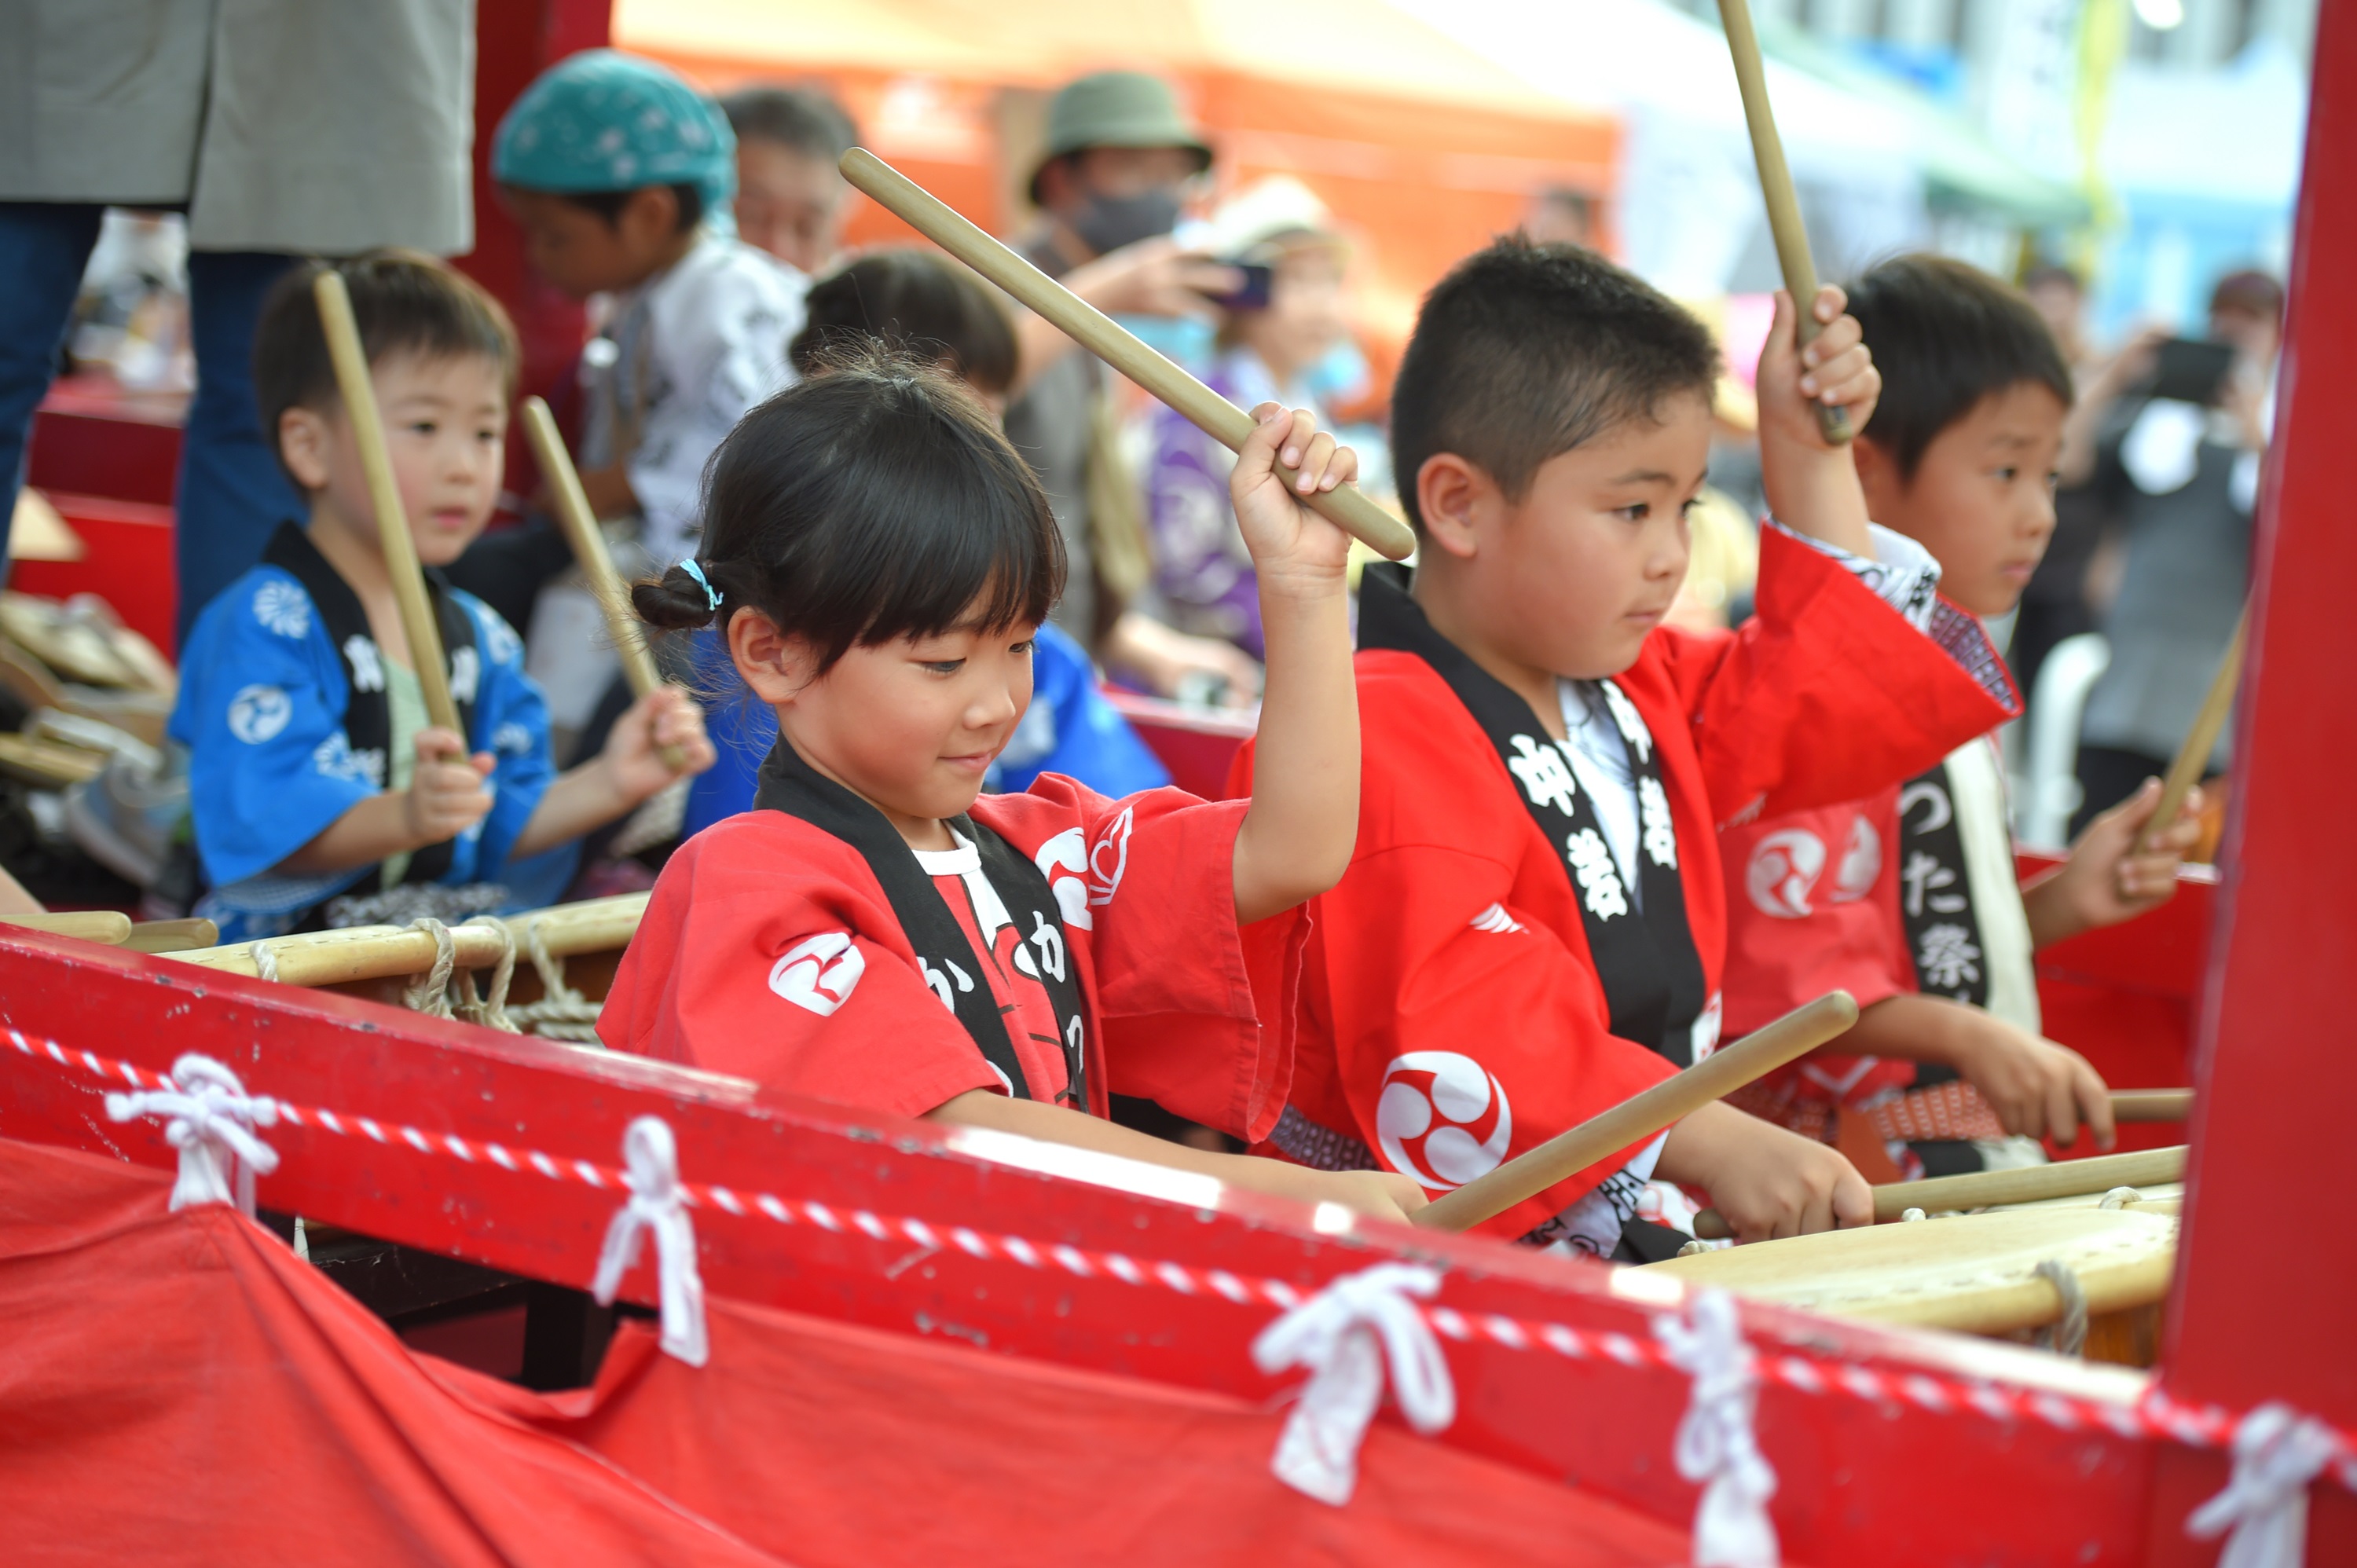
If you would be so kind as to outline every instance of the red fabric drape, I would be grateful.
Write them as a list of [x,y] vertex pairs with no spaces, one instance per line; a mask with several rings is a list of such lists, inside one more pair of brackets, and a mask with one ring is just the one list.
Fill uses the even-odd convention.
[[645,1326],[625,1326],[594,1390],[541,1396],[407,1349],[382,1325],[264,1230],[219,1205],[167,1214],[166,1177],[92,1156],[0,1140],[0,1483],[10,1558],[47,1563],[667,1563],[844,1565],[1320,1563],[1652,1564],[1687,1562],[1684,1533],[1533,1474],[1415,1437],[1384,1417],[1369,1432],[1356,1498],[1338,1510],[1291,1492],[1267,1473],[1284,1410],[725,1301],[709,1304],[710,1364],[695,1370],[661,1354]]

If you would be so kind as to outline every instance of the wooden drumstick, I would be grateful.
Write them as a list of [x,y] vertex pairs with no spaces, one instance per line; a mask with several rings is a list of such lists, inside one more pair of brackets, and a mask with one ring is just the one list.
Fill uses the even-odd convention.
[[2194,1093],[2190,1088],[2112,1090],[2110,1096],[2115,1121],[2125,1122],[2182,1122],[2190,1115]]
[[1454,1231],[1468,1230],[1656,1133],[1689,1114],[1847,1031],[1857,1022],[1857,1005],[1847,992],[1837,991],[1823,995],[1695,1065],[1439,1197],[1410,1217],[1416,1225]]
[[[536,461],[549,485],[555,513],[593,596],[597,598],[632,693],[642,698],[662,685],[662,676],[630,607],[627,595],[550,406],[537,395],[524,397],[520,406],[521,419]],[[661,747],[661,759],[674,774],[686,768],[684,754],[676,744]]]
[[[1787,290],[1792,297],[1796,315],[1796,347],[1805,348],[1823,329],[1813,309],[1819,287],[1806,231],[1769,100],[1760,51],[1747,0],[1719,0],[1719,10],[1738,84],[1770,230]],[[1815,405],[1821,431],[1827,442],[1841,446],[1854,435],[1846,409],[1819,401]]]
[[[845,179],[1229,448],[1238,450],[1254,427],[1250,416],[868,151],[855,146],[839,162]],[[1405,559],[1415,547],[1407,525],[1380,509],[1351,485],[1297,499],[1389,560]],[[1298,479],[1298,471],[1277,465],[1288,483]]]
[[[1973,1173],[1874,1187],[1876,1224],[1900,1220],[1910,1208],[1929,1213],[1977,1208],[2105,1192],[2115,1187],[2143,1187],[2182,1181],[2186,1167],[2187,1146],[2181,1145],[2023,1167]],[[1712,1208],[1697,1213],[1694,1234],[1703,1240],[1723,1240],[1733,1234],[1718,1211]]]
[[430,724],[459,735],[462,746],[468,742],[449,688],[440,633],[393,470],[365,350],[343,278],[331,265],[316,274],[314,291],[339,392],[355,440],[413,668]]
[[0,915],[0,925],[48,934],[70,937],[104,945],[120,946],[130,937],[135,927],[129,917],[118,911],[100,910]]
[[2203,775],[2238,689],[2246,642],[2248,607],[2245,603],[2205,698],[2164,779],[2159,801],[2138,837],[2137,853],[2147,852],[2153,837],[2175,821],[2190,793]]

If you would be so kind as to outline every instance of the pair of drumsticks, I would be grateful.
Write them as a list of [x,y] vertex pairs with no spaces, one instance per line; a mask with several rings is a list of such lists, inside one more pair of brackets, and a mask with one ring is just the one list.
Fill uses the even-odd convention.
[[[430,724],[464,735],[447,675],[439,630],[393,474],[364,349],[343,277],[330,266],[319,272],[313,286],[340,394],[352,426],[402,625]],[[524,430],[551,492],[555,512],[593,596],[597,597],[634,694],[642,697],[662,684],[662,677],[629,609],[627,596],[551,411],[544,400],[531,395],[520,406]],[[677,746],[666,746],[662,757],[675,771],[684,765]]]

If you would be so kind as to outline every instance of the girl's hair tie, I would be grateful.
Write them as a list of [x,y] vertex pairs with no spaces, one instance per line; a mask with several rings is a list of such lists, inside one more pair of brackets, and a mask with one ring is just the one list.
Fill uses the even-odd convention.
[[716,614],[722,605],[722,595],[711,583],[698,562],[692,557],[681,562],[682,568],[704,589],[707,603],[707,608]]

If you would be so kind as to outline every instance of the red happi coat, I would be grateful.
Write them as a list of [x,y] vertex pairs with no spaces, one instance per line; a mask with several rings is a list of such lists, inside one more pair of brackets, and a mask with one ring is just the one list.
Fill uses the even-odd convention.
[[[751,1079],[764,1087],[915,1117],[971,1089],[1000,1089],[999,1077],[931,984],[868,863],[843,839],[780,811],[757,810],[719,822],[683,844],[666,865],[608,993],[598,1030],[609,1047]],[[1285,995],[1297,986],[1307,918],[1298,909],[1238,931],[1233,901],[1232,850],[1246,802],[1205,802],[1169,788],[1113,800],[1060,776],[1044,776],[1025,794],[980,797],[971,811],[1048,875],[1082,990],[1090,1110],[1103,1116],[1107,1091],[1153,1099],[1176,1113],[1248,1139],[1265,1136],[1281,1109],[1292,1063],[1289,1017],[1261,1026],[1254,990]],[[1049,1101],[1051,1086],[1032,1083],[1032,1097]]]
[[[1608,995],[1592,961],[1577,894],[1559,851],[1540,832],[1495,747],[1442,678],[1415,654],[1376,650],[1357,655],[1363,760],[1360,838],[1345,880],[1315,902],[1290,1107],[1310,1124],[1441,1191],[1420,1152],[1446,1136],[1458,1178],[1519,1155],[1668,1075],[1672,1066],[1652,1048],[1610,1035]],[[1757,617],[1738,632],[1704,635],[1657,628],[1618,683],[1651,728],[1672,810],[1687,920],[1715,1003],[1727,927],[1717,831],[1722,822],[1867,795],[1911,775],[2009,715],[2011,694],[1996,655],[1969,618],[1945,617],[1941,642],[1921,634],[1835,561],[1772,530],[1763,532]],[[1633,1156],[1632,1147],[1501,1216],[1484,1229],[1521,1236],[1563,1211]],[[1387,1141],[1384,1121],[1385,1096],[1397,1101]]]
[[[1829,989],[1847,989],[1862,1009],[1917,988],[1898,906],[1898,785],[1865,800],[1793,812],[1726,830],[1720,845],[1727,891],[1728,935],[1725,986],[1725,1024],[1730,1037],[1750,1032]],[[1820,1051],[1768,1075],[1745,1098],[1746,1106],[1764,1114],[1781,1103],[1853,1104],[1915,1082],[1916,1063]]]

